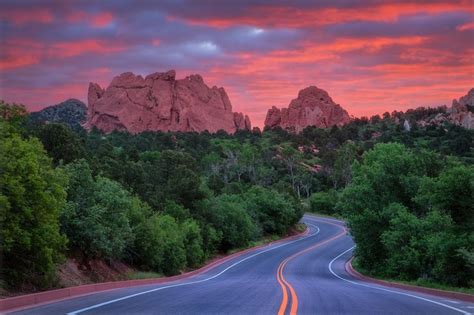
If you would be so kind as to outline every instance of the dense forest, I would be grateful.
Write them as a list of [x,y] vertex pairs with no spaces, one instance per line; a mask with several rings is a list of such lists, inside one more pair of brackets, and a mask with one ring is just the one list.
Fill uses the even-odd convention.
[[56,266],[67,257],[75,257],[86,266],[91,259],[124,262],[140,270],[157,272],[169,275],[200,266],[215,255],[246,247],[261,239],[287,235],[306,211],[345,217],[357,245],[356,254],[358,265],[375,275],[408,280],[422,279],[455,286],[474,287],[474,230],[473,201],[474,170],[473,131],[448,123],[419,127],[416,121],[436,114],[439,109],[420,109],[355,119],[345,126],[326,129],[308,127],[299,134],[293,134],[281,129],[244,131],[231,135],[221,132],[215,134],[147,132],[136,134],[117,132],[105,134],[97,130],[88,131],[58,123],[46,123],[30,118],[24,107],[1,102],[0,110],[0,225],[2,287],[11,290],[51,288],[56,285]]

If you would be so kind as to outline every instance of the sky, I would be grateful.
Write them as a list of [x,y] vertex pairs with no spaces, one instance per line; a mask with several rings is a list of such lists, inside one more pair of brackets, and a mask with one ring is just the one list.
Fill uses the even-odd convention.
[[2,0],[0,6],[0,100],[24,104],[33,111],[74,97],[86,102],[88,85],[92,81],[106,87],[114,76],[130,71],[142,75],[176,69],[178,79],[194,73],[200,73],[208,86],[223,86],[229,95],[234,111],[241,111],[249,115],[254,125],[262,127],[267,110],[272,106],[286,107],[302,88],[313,85],[325,90],[353,116],[359,117],[423,106],[450,105],[452,100],[466,94],[474,85],[474,5],[472,0],[407,1],[395,0],[377,1],[373,0],[265,1],[254,0],[212,1],[208,0],[140,1],[58,1]]

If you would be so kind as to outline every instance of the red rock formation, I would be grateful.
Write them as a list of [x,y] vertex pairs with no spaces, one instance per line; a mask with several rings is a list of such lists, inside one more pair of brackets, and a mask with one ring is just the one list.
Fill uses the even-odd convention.
[[229,133],[233,133],[237,130],[242,129],[251,130],[251,124],[249,118],[240,113],[232,113],[232,106],[224,88],[208,87],[200,75],[192,75],[180,80],[175,80],[175,70],[162,73],[153,73],[144,78],[128,72],[115,77],[107,89],[102,89],[98,84],[90,83],[88,95],[88,119],[86,123],[86,128],[96,127],[106,132],[110,132],[114,130],[124,130],[135,133],[145,131],[163,131],[200,132],[204,131],[215,132],[219,130],[224,130]]
[[333,101],[327,92],[314,86],[311,86],[300,91],[297,98],[292,100],[288,108],[279,109],[273,106],[268,112],[265,121],[265,126],[271,128],[280,127],[295,132],[299,132],[308,126],[314,126],[322,128],[326,128],[336,125],[341,126],[349,122],[350,118],[347,112],[338,104]]
[[[474,115],[471,110],[474,105],[474,87],[468,93],[468,94],[462,97],[461,97],[458,102],[455,98],[453,101],[452,106],[447,112],[449,115],[449,120],[454,123],[464,127],[468,129],[474,129]],[[471,111],[469,108],[470,105]]]

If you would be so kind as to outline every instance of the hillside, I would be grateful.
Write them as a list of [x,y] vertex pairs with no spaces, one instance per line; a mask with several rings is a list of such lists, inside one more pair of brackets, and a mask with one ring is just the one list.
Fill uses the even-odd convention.
[[63,123],[67,125],[72,129],[77,130],[85,123],[86,119],[87,108],[85,104],[80,101],[76,99],[69,99],[61,103],[47,107],[39,111],[30,113],[30,118],[32,122],[39,123]]

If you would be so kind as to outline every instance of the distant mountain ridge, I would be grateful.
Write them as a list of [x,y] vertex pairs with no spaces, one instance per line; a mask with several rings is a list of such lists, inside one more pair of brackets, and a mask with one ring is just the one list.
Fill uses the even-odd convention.
[[82,127],[80,126],[86,122],[87,106],[82,102],[76,99],[71,98],[61,103],[55,105],[49,106],[39,111],[30,113],[30,121],[37,123],[62,123],[68,125],[72,129],[76,130]]

